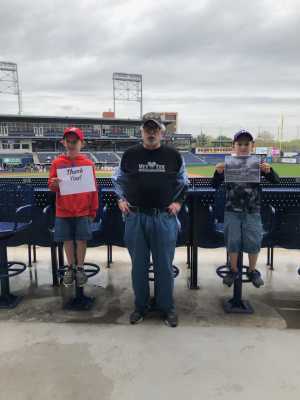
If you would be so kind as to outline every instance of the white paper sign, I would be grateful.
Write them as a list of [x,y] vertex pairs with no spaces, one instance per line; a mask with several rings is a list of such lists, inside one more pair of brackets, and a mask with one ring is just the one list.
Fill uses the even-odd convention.
[[61,195],[67,195],[80,193],[87,192],[92,192],[96,191],[95,181],[92,166],[80,166],[78,167],[74,167],[57,169],[57,176],[60,180],[59,185]]
[[252,182],[253,183],[260,183],[260,156],[250,155],[252,156],[225,156],[225,182],[248,183]]

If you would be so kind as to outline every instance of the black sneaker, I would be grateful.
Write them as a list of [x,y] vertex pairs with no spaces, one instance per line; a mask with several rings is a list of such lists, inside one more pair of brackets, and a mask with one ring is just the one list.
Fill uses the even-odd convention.
[[234,272],[230,270],[223,278],[223,284],[228,285],[226,286],[231,287],[235,280],[239,278],[240,276],[239,272]]
[[131,324],[137,324],[143,321],[144,319],[144,313],[139,312],[139,311],[136,310],[130,314],[130,319],[129,317],[130,323]]
[[178,317],[175,311],[170,311],[170,312],[165,314],[164,317],[164,321],[167,326],[172,327],[177,327],[178,323]]
[[252,271],[248,270],[247,275],[247,276],[249,279],[253,284],[256,288],[258,288],[264,285],[264,282],[259,271],[255,270],[256,271]]

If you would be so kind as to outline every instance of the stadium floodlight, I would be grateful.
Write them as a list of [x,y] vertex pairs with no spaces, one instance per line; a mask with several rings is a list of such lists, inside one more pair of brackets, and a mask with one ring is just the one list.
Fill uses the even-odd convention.
[[10,62],[0,61],[0,93],[5,94],[18,95],[18,102],[19,114],[23,113],[22,112],[22,105],[21,92],[19,84],[17,64]]
[[142,118],[143,110],[142,85],[142,75],[138,74],[118,73],[113,73],[113,90],[114,112],[116,116],[116,101],[132,101],[140,103],[140,118]]

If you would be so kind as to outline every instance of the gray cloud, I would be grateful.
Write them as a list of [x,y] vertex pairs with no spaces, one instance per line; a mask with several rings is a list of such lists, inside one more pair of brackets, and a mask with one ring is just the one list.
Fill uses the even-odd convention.
[[[300,83],[300,54],[298,50],[300,33],[300,7],[297,0],[252,0],[191,0],[187,3],[177,0],[146,1],[130,0],[74,0],[32,1],[2,0],[0,12],[0,59],[18,62],[24,105],[24,112],[34,114],[55,114],[100,115],[101,111],[112,107],[112,73],[116,71],[142,73],[144,81],[144,110],[179,111],[180,131],[196,133],[203,129],[209,133],[229,133],[242,126],[256,131],[263,128],[276,132],[282,112],[284,114],[286,135],[291,137],[299,131],[300,121],[300,99],[298,91]],[[13,97],[1,95],[0,100],[0,112],[15,112],[16,106]],[[128,107],[118,104],[119,116],[135,116],[139,109],[132,104]]]

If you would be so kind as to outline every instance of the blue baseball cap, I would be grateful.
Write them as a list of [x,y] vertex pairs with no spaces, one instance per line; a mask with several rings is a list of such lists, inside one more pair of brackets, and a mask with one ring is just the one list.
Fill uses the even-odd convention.
[[250,139],[248,140],[253,142],[254,140],[253,136],[249,131],[245,130],[241,130],[239,131],[238,132],[234,134],[233,141],[234,142],[238,141],[240,138],[244,137]]

